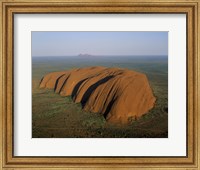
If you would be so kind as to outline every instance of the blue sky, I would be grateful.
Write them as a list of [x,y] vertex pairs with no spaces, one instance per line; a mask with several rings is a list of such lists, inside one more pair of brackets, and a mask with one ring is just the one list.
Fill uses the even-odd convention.
[[32,56],[73,56],[77,55],[81,53],[85,53],[93,55],[168,55],[168,32],[46,32],[44,31],[38,32],[32,31]]

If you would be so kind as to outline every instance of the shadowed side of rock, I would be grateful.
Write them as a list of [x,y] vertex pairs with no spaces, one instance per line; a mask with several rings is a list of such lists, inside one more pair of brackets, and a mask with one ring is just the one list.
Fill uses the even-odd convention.
[[72,96],[73,101],[77,103],[81,103],[84,110],[96,113],[103,114],[106,120],[113,123],[127,124],[131,119],[136,119],[146,113],[153,108],[156,100],[154,96],[150,86],[147,78],[145,74],[144,74],[126,69],[115,68],[97,67],[87,67],[85,68],[75,69],[67,71],[57,72],[50,73],[44,76],[40,84],[40,88],[45,88],[54,89],[54,91],[62,96]]

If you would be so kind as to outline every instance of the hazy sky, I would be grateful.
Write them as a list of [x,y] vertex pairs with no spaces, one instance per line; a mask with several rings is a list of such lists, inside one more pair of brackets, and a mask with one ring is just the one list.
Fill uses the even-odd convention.
[[168,32],[45,32],[32,32],[32,56],[72,56],[77,55],[81,53],[85,53],[93,55],[168,55]]

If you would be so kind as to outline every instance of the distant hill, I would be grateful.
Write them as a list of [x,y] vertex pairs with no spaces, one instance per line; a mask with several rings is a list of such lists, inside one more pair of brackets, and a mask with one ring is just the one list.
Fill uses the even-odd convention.
[[89,54],[82,54],[82,53],[77,56],[82,57],[90,57],[94,55]]

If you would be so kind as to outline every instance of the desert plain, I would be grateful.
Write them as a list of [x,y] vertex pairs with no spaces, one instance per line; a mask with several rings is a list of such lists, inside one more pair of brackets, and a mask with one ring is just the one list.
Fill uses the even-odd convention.
[[[77,56],[49,57],[32,57],[32,137],[35,138],[164,138],[168,137],[168,56],[150,56],[102,56],[81,55]],[[78,74],[74,76],[72,82],[62,87],[72,69]],[[73,83],[75,79],[76,84],[69,88]],[[137,78],[131,81],[135,74]],[[128,85],[128,90],[123,88]]]

